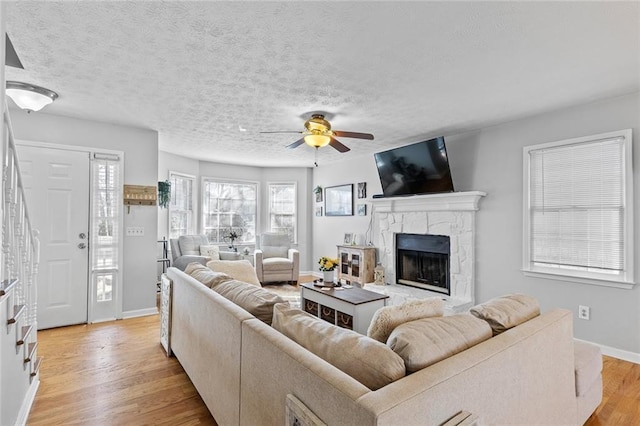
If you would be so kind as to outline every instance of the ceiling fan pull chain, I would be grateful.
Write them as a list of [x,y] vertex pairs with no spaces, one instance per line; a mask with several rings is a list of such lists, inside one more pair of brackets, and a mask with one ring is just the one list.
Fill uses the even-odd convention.
[[320,148],[316,146],[315,149],[315,154],[314,163],[315,167],[318,167],[317,158],[318,160],[318,148]]

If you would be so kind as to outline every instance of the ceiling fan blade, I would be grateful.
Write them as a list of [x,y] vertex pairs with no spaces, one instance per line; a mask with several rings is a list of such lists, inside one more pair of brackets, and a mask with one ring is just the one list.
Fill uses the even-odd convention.
[[295,148],[299,146],[303,143],[304,143],[304,138],[302,138],[286,146],[285,148],[291,149]]
[[331,136],[331,140],[329,144],[331,146],[335,149],[342,153],[349,151],[350,151],[350,149],[336,139],[332,137]]
[[373,134],[356,132],[340,131],[334,130],[333,132],[336,136],[341,137],[355,138],[362,139],[373,140],[374,138]]
[[258,133],[269,134],[277,134],[290,133],[294,133],[299,134],[304,133],[301,131],[262,131]]

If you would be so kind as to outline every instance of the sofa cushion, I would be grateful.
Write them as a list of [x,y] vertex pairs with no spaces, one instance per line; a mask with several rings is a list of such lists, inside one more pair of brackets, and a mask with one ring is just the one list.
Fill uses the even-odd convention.
[[584,342],[578,341],[574,341],[575,376],[576,397],[586,395],[596,380],[601,380],[601,374],[603,366],[601,349],[597,346]]
[[213,271],[207,267],[201,264],[194,262],[189,263],[185,269],[185,273],[191,276],[205,285],[210,288],[212,288],[223,282],[229,281],[233,279],[233,278],[223,273]]
[[470,309],[471,314],[489,323],[493,331],[493,335],[499,334],[507,330],[533,318],[540,315],[540,310],[537,300],[533,297],[522,294],[512,294],[496,298],[482,304],[475,306]]
[[278,257],[273,257],[271,258],[263,259],[262,265],[264,271],[291,271],[293,267],[293,261],[286,258]]
[[275,257],[284,258],[288,258],[288,247],[284,246],[262,246],[261,249],[263,253],[263,258],[265,259]]
[[368,336],[385,344],[389,336],[393,330],[399,325],[403,323],[427,317],[442,316],[444,309],[444,301],[439,297],[431,297],[431,298],[409,301],[400,305],[386,306],[377,310],[374,314],[370,325],[367,331]]
[[181,255],[200,255],[200,245],[208,244],[207,236],[203,235],[186,235],[184,236],[180,236],[178,239]]
[[283,298],[276,294],[257,286],[236,280],[232,280],[221,283],[213,288],[213,290],[242,308],[253,315],[270,326],[272,322],[273,312],[273,306],[277,303],[283,303],[288,304]]
[[205,265],[213,271],[222,272],[230,276],[239,281],[255,285],[260,287],[261,285],[254,268],[248,260],[211,260]]
[[462,314],[449,316],[426,318],[408,322],[400,325],[393,330],[387,343],[391,349],[403,359],[408,374],[412,373],[465,350],[479,343],[492,337],[492,331],[487,323],[470,315]]
[[299,309],[293,308],[287,305],[277,304],[274,308],[273,327],[280,332],[316,355],[355,379],[370,389],[376,390],[405,376],[405,370],[403,360],[384,344],[353,331],[336,326],[311,315]]
[[200,245],[200,255],[209,257],[212,260],[220,260],[220,256],[219,247],[216,245]]

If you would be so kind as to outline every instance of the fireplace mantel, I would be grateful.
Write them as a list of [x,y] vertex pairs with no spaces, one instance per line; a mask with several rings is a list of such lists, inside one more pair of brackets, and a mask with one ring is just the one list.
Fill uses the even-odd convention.
[[482,197],[486,196],[486,192],[476,191],[467,191],[465,192],[457,192],[419,195],[400,197],[394,197],[376,198],[371,200],[377,214],[378,213],[407,212],[442,211],[477,211],[479,202]]
[[[385,293],[402,295],[401,299],[408,298],[420,298],[432,296],[442,296],[445,300],[445,305],[450,312],[461,312],[473,305],[475,298],[475,279],[474,275],[475,254],[475,215],[479,208],[479,201],[487,194],[479,191],[444,193],[401,197],[377,198],[372,200],[373,232],[373,244],[378,247],[378,260],[385,269],[385,278],[389,285],[380,287]],[[450,274],[451,294],[448,296],[426,290],[396,284],[395,263],[395,233],[444,235],[449,236],[451,241]]]

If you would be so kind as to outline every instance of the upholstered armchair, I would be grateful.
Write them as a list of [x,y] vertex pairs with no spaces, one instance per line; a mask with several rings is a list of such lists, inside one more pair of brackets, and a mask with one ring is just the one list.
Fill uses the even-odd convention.
[[[170,239],[171,252],[172,258],[172,265],[180,270],[184,270],[189,263],[196,262],[205,265],[209,261],[217,257],[211,254],[201,255],[201,246],[205,246],[210,249],[218,247],[210,245],[206,235],[185,235],[175,239]],[[220,260],[240,260],[239,254],[234,252],[229,252],[214,250],[214,252],[217,252]]]
[[255,267],[257,276],[261,283],[281,281],[286,281],[295,285],[298,281],[299,275],[299,251],[290,247],[290,240],[287,234],[266,233],[259,236],[255,253]]

